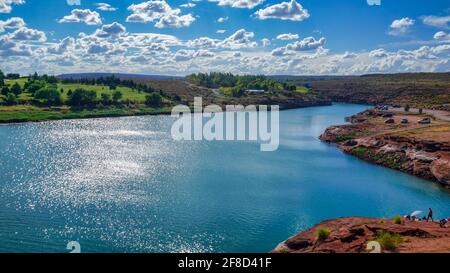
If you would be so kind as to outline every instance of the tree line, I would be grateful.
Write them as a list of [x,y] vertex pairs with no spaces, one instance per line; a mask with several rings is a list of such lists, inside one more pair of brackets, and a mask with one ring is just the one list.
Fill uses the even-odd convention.
[[[152,107],[161,107],[163,104],[163,93],[145,85],[138,84],[131,80],[122,80],[114,76],[108,77],[103,77],[96,79],[69,79],[59,80],[53,76],[33,74],[29,76],[23,86],[16,82],[11,86],[5,84],[5,79],[13,79],[7,76],[0,70],[0,93],[5,97],[4,102],[7,105],[13,105],[18,103],[18,96],[24,92],[33,97],[33,102],[39,105],[52,106],[59,106],[65,104],[74,107],[95,107],[100,105],[119,105],[132,103],[128,100],[122,101],[123,93],[116,88],[122,86],[131,88],[139,92],[143,91],[150,94],[146,96],[145,105]],[[84,85],[94,85],[109,86],[113,94],[105,93],[101,93],[99,98],[97,98],[97,92],[83,88],[82,87],[67,91],[67,100],[63,101],[62,94],[66,91],[62,88],[58,90],[58,82],[69,84],[70,83]],[[7,74],[14,75],[15,80],[21,77],[17,74]]]
[[115,90],[119,86],[127,87],[133,89],[143,92],[148,93],[152,93],[157,91],[151,87],[145,84],[137,83],[135,81],[128,79],[122,79],[113,75],[110,76],[93,78],[65,78],[60,80],[64,84],[74,84],[91,85],[95,85],[108,86],[111,90]]
[[288,83],[284,83],[270,79],[263,75],[234,75],[231,73],[209,72],[211,73],[200,73],[188,75],[186,78],[190,83],[200,86],[211,88],[231,88],[232,95],[238,97],[243,95],[246,90],[253,89],[262,90],[271,92],[286,91],[295,91],[297,87],[294,85]]

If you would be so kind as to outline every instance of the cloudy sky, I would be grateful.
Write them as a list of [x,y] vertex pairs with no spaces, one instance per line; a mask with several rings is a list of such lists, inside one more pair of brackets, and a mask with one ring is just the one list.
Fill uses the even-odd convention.
[[336,74],[360,74],[386,72],[450,71],[450,2],[446,0],[211,0],[176,0],[164,1],[116,0],[0,0],[0,69],[7,72],[30,73],[34,72],[54,74],[77,72],[110,72],[177,75],[184,75],[194,72],[218,71],[238,73],[289,74],[295,75]]

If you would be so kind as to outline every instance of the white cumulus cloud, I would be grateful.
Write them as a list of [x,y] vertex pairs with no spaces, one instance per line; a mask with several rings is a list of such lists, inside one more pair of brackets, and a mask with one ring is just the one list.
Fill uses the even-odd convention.
[[125,20],[128,22],[135,22],[139,23],[156,22],[154,27],[163,28],[176,28],[187,27],[191,25],[195,20],[194,16],[191,14],[180,15],[181,11],[180,9],[172,9],[169,4],[165,1],[149,1],[138,4],[133,4],[127,8],[133,13]]
[[416,21],[408,17],[405,17],[400,19],[395,20],[391,23],[390,28],[389,34],[395,36],[404,34],[408,32],[410,27],[414,25]]
[[98,3],[94,4],[96,5],[98,10],[105,11],[115,11],[118,9],[114,7],[113,8],[110,4],[104,3]]
[[436,32],[433,37],[435,40],[439,40],[441,41],[446,40],[450,40],[450,33],[447,33],[443,31],[438,31],[440,32]]
[[218,2],[218,5],[221,6],[230,6],[234,8],[244,8],[251,9],[263,3],[265,1],[263,0],[208,0],[211,2]]
[[279,34],[276,38],[276,39],[281,40],[289,40],[298,39],[299,37],[299,35],[298,34],[286,33],[282,33],[284,34]]
[[89,10],[90,9],[76,9],[72,10],[70,15],[64,16],[61,20],[60,18],[59,23],[84,23],[88,25],[101,25],[102,21],[98,12]]
[[446,16],[422,16],[421,18],[424,24],[435,27],[443,28],[448,29],[449,27],[450,19],[450,15]]
[[181,6],[179,7],[186,8],[192,8],[196,6],[196,4],[191,2],[188,3],[179,5]]
[[0,32],[2,32],[6,29],[15,29],[20,28],[26,26],[26,24],[24,20],[22,18],[18,17],[14,17],[10,18],[5,21],[0,21]]
[[217,19],[217,22],[222,23],[228,20],[230,18],[228,17],[221,17]]
[[45,42],[47,39],[46,34],[43,32],[35,29],[31,29],[26,27],[22,27],[11,33],[11,37],[13,40],[22,41],[26,41]]
[[307,9],[304,9],[301,4],[296,2],[296,0],[292,0],[289,2],[284,2],[267,7],[263,9],[256,11],[254,15],[259,19],[263,20],[270,19],[276,19],[296,21],[302,21],[310,17],[310,15]]
[[12,5],[20,5],[25,3],[25,0],[0,0],[0,13],[10,13],[12,10]]

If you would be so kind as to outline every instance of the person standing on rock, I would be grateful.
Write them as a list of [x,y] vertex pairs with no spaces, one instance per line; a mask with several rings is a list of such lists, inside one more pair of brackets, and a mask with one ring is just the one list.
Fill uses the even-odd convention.
[[433,212],[431,208],[429,208],[428,216],[427,219],[428,222],[431,217],[432,222],[433,220],[434,222],[433,217]]

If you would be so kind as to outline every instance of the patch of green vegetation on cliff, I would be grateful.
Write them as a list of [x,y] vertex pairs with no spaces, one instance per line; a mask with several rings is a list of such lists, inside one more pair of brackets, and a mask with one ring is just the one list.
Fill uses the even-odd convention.
[[395,169],[400,169],[401,166],[407,159],[405,155],[391,154],[386,154],[382,155],[377,155],[373,156],[373,160],[374,159],[376,163]]
[[398,216],[396,216],[392,219],[393,221],[393,223],[398,224],[402,224],[402,220],[400,216],[396,215]]
[[397,249],[398,245],[402,243],[403,239],[400,235],[392,233],[386,231],[382,231],[377,234],[377,239],[376,239],[384,250],[393,251]]
[[372,161],[378,164],[389,167],[395,169],[400,169],[402,165],[408,160],[405,154],[393,153],[384,154],[378,153],[366,147],[359,146],[354,148],[350,150],[350,153],[358,157],[368,159],[366,160]]
[[358,156],[362,156],[366,154],[368,152],[368,148],[364,147],[359,146],[361,147],[356,147],[351,150],[352,153]]
[[335,139],[336,139],[336,142],[342,142],[354,139],[355,137],[356,136],[352,133],[348,133],[350,134],[343,134],[337,135]]
[[318,227],[317,230],[317,240],[322,241],[323,241],[329,238],[330,234],[330,230],[328,228],[324,227]]

